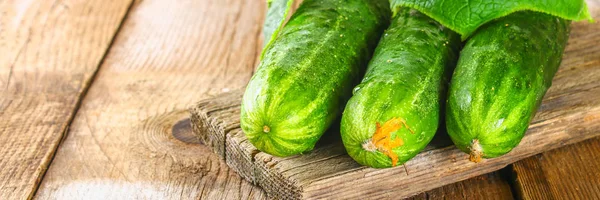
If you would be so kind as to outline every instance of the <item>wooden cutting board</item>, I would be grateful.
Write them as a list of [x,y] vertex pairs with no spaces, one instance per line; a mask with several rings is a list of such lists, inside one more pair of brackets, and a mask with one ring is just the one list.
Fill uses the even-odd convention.
[[[442,127],[430,145],[422,152],[402,166],[386,169],[374,169],[362,166],[353,161],[346,153],[341,141],[336,127],[331,128],[312,151],[303,155],[282,158],[273,156],[259,151],[248,142],[239,126],[240,105],[243,89],[237,90],[212,98],[203,100],[190,109],[193,129],[196,135],[208,146],[225,159],[227,164],[247,180],[262,187],[271,198],[278,199],[333,198],[337,199],[354,198],[398,198],[405,197],[500,169],[511,163],[539,153],[594,137],[600,136],[600,23],[577,22],[573,24],[570,39],[564,55],[562,64],[538,112],[521,143],[510,153],[499,158],[487,159],[479,163],[470,162],[467,155],[454,147]],[[600,8],[592,7],[591,13],[596,19],[600,19]]]

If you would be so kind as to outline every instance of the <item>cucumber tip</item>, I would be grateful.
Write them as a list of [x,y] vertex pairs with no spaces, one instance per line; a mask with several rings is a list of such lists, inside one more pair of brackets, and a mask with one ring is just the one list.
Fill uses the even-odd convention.
[[373,142],[371,138],[367,140],[362,144],[362,148],[367,151],[372,152],[378,151],[377,150],[378,148],[377,147]]
[[473,162],[478,163],[482,161],[483,154],[481,145],[480,145],[478,140],[477,139],[473,139],[469,148],[470,150],[469,155],[469,160]]

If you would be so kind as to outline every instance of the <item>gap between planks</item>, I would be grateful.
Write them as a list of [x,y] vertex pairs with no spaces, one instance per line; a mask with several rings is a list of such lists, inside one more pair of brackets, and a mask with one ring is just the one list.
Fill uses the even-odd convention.
[[36,186],[32,192],[28,199],[32,199],[36,194],[41,182],[42,182],[47,170],[56,156],[57,149],[58,149],[68,135],[69,128],[75,117],[75,115],[79,109],[83,100],[94,81],[97,74],[100,68],[103,64],[108,53],[121,29],[131,10],[134,4],[134,0],[131,0],[113,36],[112,37],[110,42],[100,60],[96,68],[89,79],[85,83],[82,91],[71,114],[69,119],[67,120],[67,124],[59,141],[56,145],[52,147],[51,157],[50,157],[48,162],[43,166],[44,171],[42,173],[39,180],[36,181]]
[[135,4],[89,90],[69,130],[69,136],[65,138],[36,195],[39,199],[73,199],[84,198],[93,190],[96,198],[118,198],[123,196],[154,199],[183,198],[233,199],[244,198],[264,198],[264,192],[257,187],[243,181],[206,147],[180,141],[174,137],[173,126],[182,123],[186,116],[185,107],[198,99],[225,90],[243,85],[249,79],[257,53],[256,34],[264,14],[261,10],[265,2],[232,0],[181,1],[155,0],[144,0]]
[[[0,52],[6,53],[0,56],[0,75],[7,74],[8,80],[4,80],[3,93],[0,97],[0,172],[0,199],[14,198],[29,199],[33,197],[72,121],[81,101],[110,45],[132,1],[108,3],[99,1],[76,2],[70,1],[9,1],[4,3],[0,8],[3,14],[1,23],[6,26],[0,30]],[[20,49],[13,55],[12,49]],[[91,18],[100,20],[87,20]]]

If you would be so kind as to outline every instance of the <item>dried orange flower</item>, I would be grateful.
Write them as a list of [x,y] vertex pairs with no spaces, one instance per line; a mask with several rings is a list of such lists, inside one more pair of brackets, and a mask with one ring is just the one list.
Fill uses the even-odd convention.
[[366,150],[373,151],[377,150],[383,153],[389,157],[392,161],[392,166],[396,166],[398,161],[398,155],[391,150],[394,148],[402,146],[404,143],[402,139],[398,137],[394,139],[391,138],[391,133],[392,133],[400,129],[404,126],[406,128],[412,133],[414,133],[408,126],[404,120],[399,118],[392,118],[384,123],[382,127],[378,121],[376,124],[376,130],[371,139],[368,140],[367,143],[363,144],[363,148]]

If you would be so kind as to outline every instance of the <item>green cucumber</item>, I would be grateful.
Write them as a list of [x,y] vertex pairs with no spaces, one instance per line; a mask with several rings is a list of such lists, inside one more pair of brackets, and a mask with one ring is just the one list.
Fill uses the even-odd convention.
[[354,90],[354,94],[348,102],[342,117],[341,128],[342,141],[349,155],[360,164],[376,168],[392,167],[405,162],[423,150],[436,133],[440,120],[440,108],[445,97],[445,88],[452,70],[456,63],[461,42],[458,34],[440,25],[434,20],[415,10],[402,8],[394,17],[390,26],[385,32],[376,49],[365,76],[361,83]]
[[313,149],[319,138],[341,113],[346,100],[350,97],[354,84],[358,82],[382,32],[388,24],[391,13],[388,0],[305,0],[283,28],[273,42],[266,47],[258,69],[251,79],[244,94],[241,111],[241,127],[249,141],[259,150],[276,156],[287,156],[299,154]]
[[538,12],[518,12],[491,22],[480,29],[470,38],[461,53],[449,87],[449,95],[447,104],[446,121],[447,130],[452,140],[459,149],[470,154],[472,161],[479,162],[482,158],[492,158],[506,154],[519,144],[545,93],[550,86],[552,79],[560,64],[562,55],[569,35],[569,21]]

